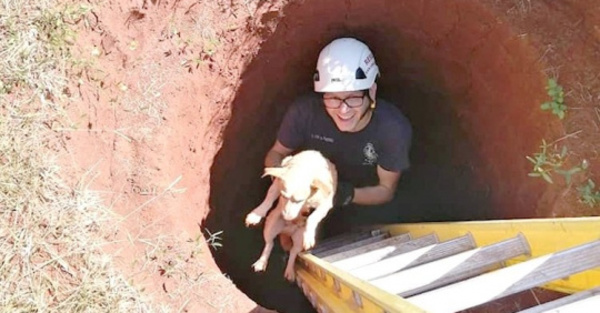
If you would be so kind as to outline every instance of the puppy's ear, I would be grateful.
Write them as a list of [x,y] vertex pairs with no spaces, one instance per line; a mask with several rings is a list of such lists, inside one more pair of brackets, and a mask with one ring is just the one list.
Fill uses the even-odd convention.
[[265,167],[264,174],[261,176],[264,177],[269,175],[274,177],[281,178],[287,170],[285,168],[277,167],[267,167],[266,169]]
[[287,166],[290,161],[292,160],[292,156],[291,155],[286,157],[282,160],[281,165],[280,167],[265,167],[264,174],[260,177],[264,177],[269,175],[274,177],[281,178],[287,170],[286,166]]
[[329,179],[315,178],[312,183],[312,187],[316,188],[324,194],[327,195],[333,192],[333,186],[331,180],[332,179]]
[[290,155],[286,157],[282,160],[281,165],[282,167],[286,167],[291,160],[292,160],[293,156],[291,155]]

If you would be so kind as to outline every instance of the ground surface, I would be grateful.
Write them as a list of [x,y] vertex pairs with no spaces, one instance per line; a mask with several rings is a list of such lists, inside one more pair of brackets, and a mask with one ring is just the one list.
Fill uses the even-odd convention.
[[[262,160],[291,98],[310,89],[310,79],[318,51],[329,40],[340,35],[356,35],[371,44],[383,74],[380,86],[382,95],[397,103],[414,125],[413,170],[402,178],[403,220],[424,221],[555,216],[597,215],[598,211],[578,202],[576,186],[600,172],[600,109],[597,104],[600,99],[600,5],[595,0],[531,1],[495,0],[473,1],[273,1],[109,0],[92,4],[94,13],[82,24],[76,49],[93,62],[70,92],[81,98],[68,109],[76,131],[63,131],[66,145],[63,161],[72,166],[72,176],[92,170],[95,176],[91,187],[105,192],[107,204],[125,217],[121,237],[133,234],[138,240],[173,233],[180,238],[149,254],[146,244],[117,245],[108,248],[136,283],[145,284],[156,300],[172,308],[186,307],[189,312],[259,312],[258,304],[284,312],[301,312],[307,303],[293,286],[282,281],[282,262],[276,252],[269,272],[261,275],[252,274],[250,266],[262,247],[260,229],[245,229],[242,217],[259,203],[267,185],[260,178]],[[560,148],[568,146],[568,168],[586,159],[591,167],[568,185],[554,173],[555,184],[526,176],[533,166],[524,156],[538,152],[543,138]],[[544,89],[548,77],[555,77],[565,89],[569,110],[564,121],[539,107],[548,97]],[[211,250],[199,237],[222,231],[221,248]],[[200,252],[193,255],[179,250],[188,248]],[[238,288],[218,273],[226,273]],[[202,276],[201,282],[189,278]]]

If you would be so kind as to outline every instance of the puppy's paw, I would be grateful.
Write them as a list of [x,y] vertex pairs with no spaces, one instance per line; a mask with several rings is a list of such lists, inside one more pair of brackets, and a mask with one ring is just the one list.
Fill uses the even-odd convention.
[[262,219],[263,217],[253,212],[250,212],[246,217],[245,222],[247,227],[258,224]]
[[287,268],[287,266],[284,275],[284,277],[290,282],[294,282],[295,280],[295,273],[292,266],[292,268]]
[[308,232],[308,231],[304,233],[303,238],[303,248],[304,250],[308,250],[315,246],[315,233],[313,232]]
[[252,266],[255,272],[258,272],[263,271],[266,269],[267,265],[267,261],[262,259],[260,259],[256,261]]

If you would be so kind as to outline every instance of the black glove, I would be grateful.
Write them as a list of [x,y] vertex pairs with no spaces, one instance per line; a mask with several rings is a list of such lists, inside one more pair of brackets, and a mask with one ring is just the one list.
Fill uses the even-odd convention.
[[333,203],[334,207],[341,207],[346,206],[351,203],[354,197],[354,187],[351,183],[347,182],[338,182],[336,191],[334,196]]

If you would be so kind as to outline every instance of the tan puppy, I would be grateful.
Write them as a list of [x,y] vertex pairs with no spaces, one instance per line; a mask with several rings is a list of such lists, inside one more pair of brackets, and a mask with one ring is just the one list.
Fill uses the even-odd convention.
[[275,201],[279,199],[278,206],[267,215],[263,232],[265,246],[260,257],[253,265],[254,271],[263,271],[267,268],[268,259],[272,250],[274,238],[279,235],[291,237],[293,243],[290,252],[284,275],[290,282],[295,280],[294,266],[296,257],[301,251],[310,249],[314,246],[317,226],[333,206],[333,199],[337,182],[337,172],[334,165],[319,152],[312,150],[305,150],[293,156],[286,157],[282,162],[281,167],[273,167],[265,168],[264,176],[268,175],[275,177],[262,203],[246,216],[246,226],[257,224],[267,213]]

